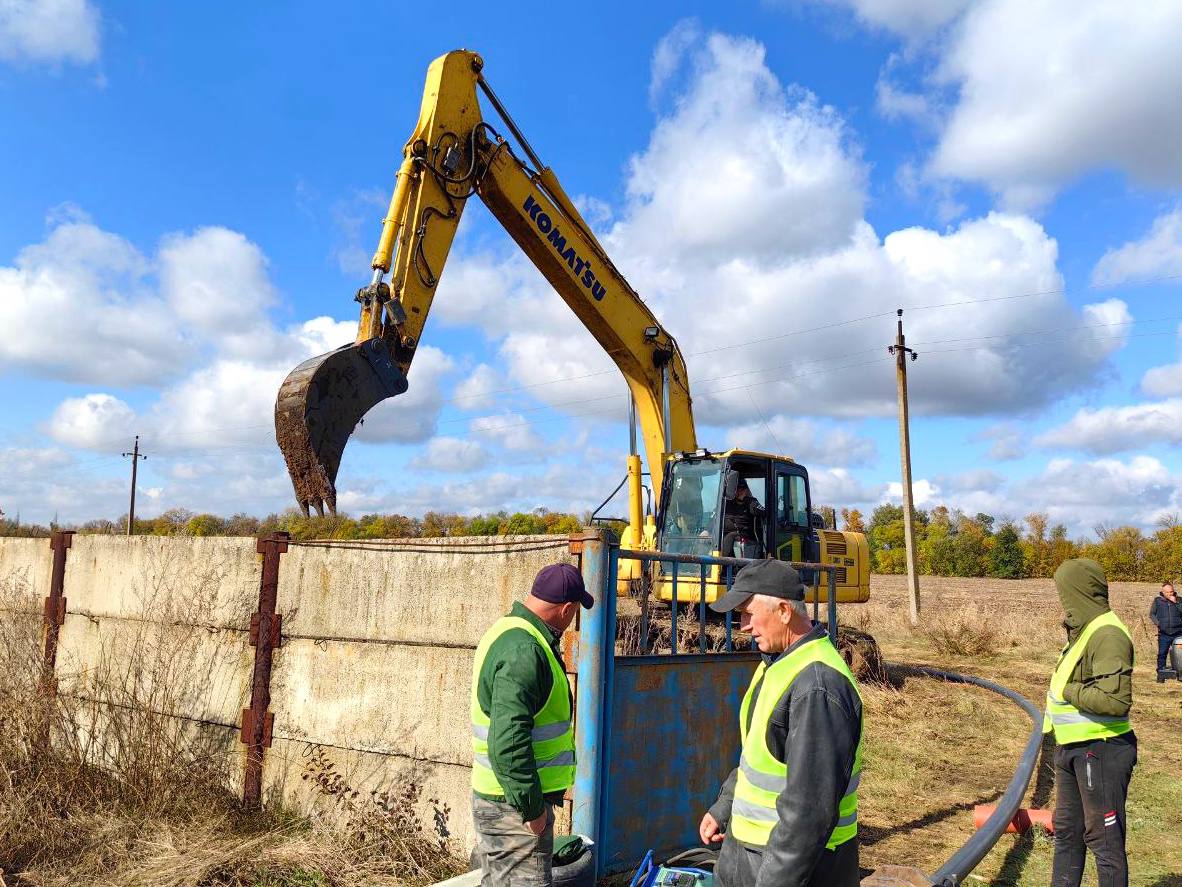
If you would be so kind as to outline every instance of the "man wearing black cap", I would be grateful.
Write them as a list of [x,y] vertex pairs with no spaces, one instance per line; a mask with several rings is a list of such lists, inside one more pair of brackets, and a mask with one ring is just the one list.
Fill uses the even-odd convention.
[[545,566],[536,576],[529,598],[516,604],[486,632],[476,650],[470,706],[474,762],[472,778],[474,822],[482,871],[481,887],[551,885],[554,809],[574,782],[575,754],[570,687],[561,664],[560,639],[581,606],[588,609],[594,604],[578,570],[567,563]]
[[742,631],[749,631],[763,656],[740,708],[741,755],[738,766],[724,782],[718,800],[702,818],[699,835],[706,845],[722,844],[714,876],[725,887],[857,887],[860,876],[857,841],[857,789],[861,771],[862,704],[854,677],[822,626],[812,626],[804,600],[805,589],[796,570],[783,562],[769,559],[749,564],[738,573],[731,591],[711,606],[718,612],[740,611]]

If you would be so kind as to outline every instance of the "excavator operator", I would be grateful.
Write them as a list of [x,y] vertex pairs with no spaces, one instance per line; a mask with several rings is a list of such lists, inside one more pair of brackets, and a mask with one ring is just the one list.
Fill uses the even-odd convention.
[[766,510],[751,493],[746,479],[740,477],[734,497],[725,501],[723,527],[724,537],[723,556],[750,557],[757,557],[761,556],[758,527],[762,523]]

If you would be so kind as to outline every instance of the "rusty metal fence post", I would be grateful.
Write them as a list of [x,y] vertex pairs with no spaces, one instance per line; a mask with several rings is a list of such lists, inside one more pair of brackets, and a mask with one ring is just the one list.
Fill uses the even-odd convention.
[[64,578],[67,553],[72,544],[73,531],[54,530],[49,543],[53,553],[49,592],[43,603],[43,629],[44,639],[42,665],[38,690],[44,701],[41,723],[38,730],[40,749],[48,749],[50,738],[50,709],[57,690],[56,667],[57,654],[61,627],[65,621],[66,601],[64,594]]
[[243,806],[253,810],[261,805],[263,761],[264,750],[272,745],[273,715],[269,710],[270,696],[270,682],[274,650],[281,645],[281,617],[277,612],[277,599],[280,556],[288,550],[289,533],[276,532],[270,538],[257,540],[256,551],[263,556],[258,609],[251,619],[250,642],[256,649],[251,685],[250,707],[243,710],[240,741],[247,746],[243,792]]

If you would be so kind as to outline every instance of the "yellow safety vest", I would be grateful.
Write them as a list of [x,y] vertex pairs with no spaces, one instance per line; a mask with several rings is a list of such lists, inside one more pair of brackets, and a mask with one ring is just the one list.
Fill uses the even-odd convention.
[[[827,637],[808,642],[770,666],[760,662],[740,708],[740,727],[742,746],[729,827],[731,834],[743,844],[754,847],[766,847],[772,829],[779,820],[775,800],[785,787],[788,771],[787,764],[776,759],[767,746],[766,735],[771,714],[800,672],[811,663],[820,662],[840,672],[851,684],[861,700],[856,682],[846,663]],[[851,776],[839,806],[837,823],[825,847],[830,850],[854,838],[857,833],[857,792],[862,766],[862,738],[860,734]],[[748,717],[754,692],[762,683],[748,729]],[[812,737],[812,741],[825,742],[825,737]]]
[[1043,728],[1044,733],[1053,732],[1058,745],[1111,738],[1130,732],[1132,727],[1127,716],[1106,716],[1080,710],[1063,699],[1063,692],[1082,656],[1089,640],[1099,629],[1108,626],[1116,627],[1132,642],[1130,631],[1113,611],[1109,611],[1089,621],[1074,643],[1065,646],[1052,676],[1046,700]]
[[484,661],[491,646],[505,632],[516,629],[526,630],[544,651],[552,672],[552,689],[542,708],[534,714],[534,726],[532,732],[532,747],[543,794],[564,791],[574,785],[576,761],[570,690],[567,678],[550,645],[540,631],[526,619],[514,616],[505,616],[498,620],[482,637],[475,654],[470,705],[473,756],[472,789],[482,795],[504,796],[505,792],[492,768],[488,755],[488,739],[491,720],[479,705],[477,687]]

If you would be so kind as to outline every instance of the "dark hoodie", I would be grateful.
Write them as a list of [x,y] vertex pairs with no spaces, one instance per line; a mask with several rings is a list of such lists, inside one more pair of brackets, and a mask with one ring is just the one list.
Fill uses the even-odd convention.
[[[1104,626],[1092,635],[1064,690],[1064,700],[1082,710],[1105,716],[1123,716],[1128,714],[1132,704],[1133,647],[1129,638],[1115,626]],[[1055,572],[1054,579],[1066,616],[1063,622],[1070,642],[1074,642],[1091,620],[1109,611],[1108,588],[1103,569],[1094,560],[1079,558],[1065,561]]]

